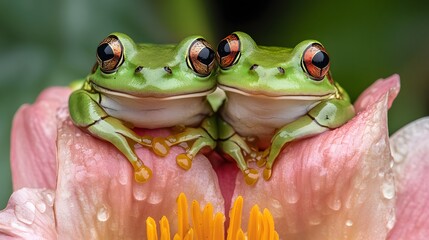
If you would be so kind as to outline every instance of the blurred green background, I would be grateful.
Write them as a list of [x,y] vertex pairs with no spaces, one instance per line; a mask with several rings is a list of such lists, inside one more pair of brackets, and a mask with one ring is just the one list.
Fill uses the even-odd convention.
[[387,77],[396,72],[401,76],[401,92],[389,113],[389,127],[391,134],[406,123],[429,114],[429,5],[428,1],[380,1],[364,0],[357,3],[342,1],[280,1],[266,0],[258,2],[218,0],[202,1],[193,0],[169,1],[106,0],[102,1],[68,0],[53,1],[49,0],[21,0],[17,1],[0,1],[0,32],[0,209],[4,208],[12,191],[9,158],[11,120],[21,104],[33,102],[42,89],[55,85],[64,85],[87,74],[95,61],[95,50],[99,42],[111,32],[118,31],[126,33],[138,42],[174,43],[191,34],[202,34],[213,46],[232,31],[239,30],[247,32],[261,45],[275,45],[292,47],[303,39],[311,38],[321,40],[330,54],[333,77],[349,92],[353,100],[376,79]]

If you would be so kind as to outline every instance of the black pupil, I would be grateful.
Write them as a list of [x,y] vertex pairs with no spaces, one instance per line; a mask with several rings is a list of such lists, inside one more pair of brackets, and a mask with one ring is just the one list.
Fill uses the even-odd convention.
[[114,55],[113,51],[109,44],[105,43],[101,45],[100,45],[97,50],[97,54],[98,56],[102,61],[106,61],[111,59],[115,56]]
[[229,55],[231,52],[230,47],[227,40],[224,40],[220,42],[218,46],[218,50],[217,50],[220,57],[223,57]]
[[312,64],[321,69],[325,68],[329,63],[329,57],[325,52],[321,51],[320,51],[314,55],[312,59]]
[[211,49],[207,47],[204,47],[199,53],[197,59],[201,62],[206,65],[209,65],[213,60],[215,56],[214,51]]

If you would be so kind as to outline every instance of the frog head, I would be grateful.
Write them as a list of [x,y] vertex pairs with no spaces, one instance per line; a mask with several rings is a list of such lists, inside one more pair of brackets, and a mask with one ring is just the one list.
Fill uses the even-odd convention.
[[220,67],[217,78],[219,86],[226,91],[238,93],[246,95],[263,97],[278,98],[290,98],[294,99],[305,98],[328,98],[336,93],[337,89],[330,75],[329,70],[330,64],[329,57],[325,49],[321,43],[315,40],[306,40],[299,43],[294,48],[274,47],[258,46],[250,36],[242,32],[234,32],[219,42],[216,57]]
[[214,90],[216,86],[215,71],[215,52],[207,42],[200,36],[191,36],[186,38],[176,45],[140,44],[136,44],[130,37],[122,33],[112,33],[107,37],[98,45],[96,54],[97,62],[87,80],[98,92],[106,92],[125,95],[134,97],[167,98],[182,98],[186,97],[206,95]]

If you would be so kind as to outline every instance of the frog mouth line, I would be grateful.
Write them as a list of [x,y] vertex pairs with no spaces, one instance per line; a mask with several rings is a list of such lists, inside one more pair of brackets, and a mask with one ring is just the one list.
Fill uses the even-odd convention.
[[335,97],[335,92],[318,95],[304,95],[306,94],[298,95],[271,95],[267,94],[264,92],[247,92],[237,88],[229,86],[218,84],[219,87],[223,90],[227,92],[233,92],[241,95],[255,97],[259,98],[276,99],[281,100],[285,99],[292,100],[321,100],[333,98]]
[[203,97],[215,91],[216,87],[216,86],[208,90],[198,92],[190,93],[179,94],[172,96],[163,96],[159,97],[153,96],[141,96],[123,92],[117,91],[100,86],[91,81],[90,80],[90,84],[94,87],[94,89],[101,93],[108,95],[116,96],[121,97],[132,99],[154,99],[163,101],[164,100],[168,100],[183,99],[188,98]]

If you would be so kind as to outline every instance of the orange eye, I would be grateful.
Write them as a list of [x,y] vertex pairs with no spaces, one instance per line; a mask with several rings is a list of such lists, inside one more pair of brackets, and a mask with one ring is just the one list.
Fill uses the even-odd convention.
[[187,60],[188,66],[196,73],[201,76],[206,76],[210,75],[214,67],[215,61],[214,62],[215,55],[214,51],[208,42],[201,38],[198,38],[193,42],[189,48]]
[[302,61],[302,65],[303,69],[309,76],[315,80],[322,80],[329,70],[330,64],[329,57],[326,51],[323,46],[317,43],[313,43],[305,49],[303,54]]
[[119,39],[115,35],[110,35],[102,41],[99,45],[97,49],[97,62],[100,67],[101,71],[105,73],[110,73],[115,72],[122,63],[123,63],[124,59],[123,47]]
[[221,40],[221,41],[218,46],[216,55],[220,66],[222,69],[226,69],[237,63],[239,58],[240,58],[240,41],[237,35],[235,34],[230,34],[230,35]]

